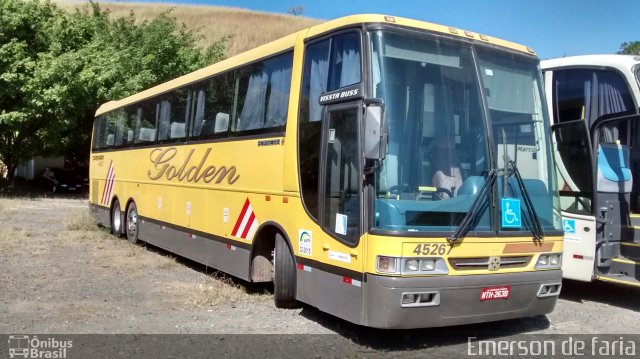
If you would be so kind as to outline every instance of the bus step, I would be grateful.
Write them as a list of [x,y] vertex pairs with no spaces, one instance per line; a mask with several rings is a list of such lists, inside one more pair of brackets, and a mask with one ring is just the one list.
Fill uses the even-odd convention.
[[609,276],[613,276],[619,278],[625,278],[637,280],[640,280],[640,263],[636,261],[620,256],[620,257],[612,259],[610,269],[606,275]]
[[638,262],[640,262],[640,243],[626,242],[622,241],[624,242],[620,242],[621,248],[620,247],[621,255],[628,259]]
[[631,226],[636,227],[640,227],[640,214],[630,214],[630,216]]
[[596,279],[602,281],[606,282],[610,282],[619,284],[632,286],[636,287],[640,287],[640,281],[636,279],[624,276],[619,275],[605,274],[601,274],[596,276]]

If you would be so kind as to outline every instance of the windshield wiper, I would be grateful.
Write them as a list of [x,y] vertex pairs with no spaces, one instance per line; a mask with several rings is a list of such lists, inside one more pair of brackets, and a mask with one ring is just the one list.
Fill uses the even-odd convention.
[[488,173],[485,181],[480,191],[473,202],[469,210],[463,218],[460,224],[454,234],[447,238],[449,241],[453,242],[466,235],[469,230],[479,211],[481,204],[490,192],[497,177],[497,173],[494,169],[490,169]]
[[[535,240],[542,240],[544,236],[541,225],[536,213],[531,199],[525,186],[521,175],[518,169],[515,161],[509,161],[506,168],[510,167],[510,171],[509,176],[514,173],[518,184],[518,186],[523,198],[523,200],[531,218],[531,231]],[[507,195],[504,191],[502,195]]]

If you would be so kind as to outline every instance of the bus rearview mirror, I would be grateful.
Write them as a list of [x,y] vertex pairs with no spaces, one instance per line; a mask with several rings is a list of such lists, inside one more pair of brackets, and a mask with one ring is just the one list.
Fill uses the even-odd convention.
[[384,159],[386,152],[387,135],[385,119],[384,118],[384,107],[380,104],[374,104],[366,107],[364,123],[364,153],[366,159],[375,160],[380,160]]

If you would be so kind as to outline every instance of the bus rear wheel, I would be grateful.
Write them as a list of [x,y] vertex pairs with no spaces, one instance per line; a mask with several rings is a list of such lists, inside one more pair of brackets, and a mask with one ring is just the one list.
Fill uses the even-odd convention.
[[131,202],[127,209],[125,227],[126,225],[126,237],[130,243],[134,244],[138,242],[138,215],[137,208],[135,202]]
[[117,237],[122,237],[123,233],[122,232],[122,219],[120,205],[118,200],[115,200],[111,212],[111,233]]
[[276,234],[274,254],[274,301],[277,308],[290,308],[296,306],[296,275],[295,262],[292,254],[285,240],[280,234]]

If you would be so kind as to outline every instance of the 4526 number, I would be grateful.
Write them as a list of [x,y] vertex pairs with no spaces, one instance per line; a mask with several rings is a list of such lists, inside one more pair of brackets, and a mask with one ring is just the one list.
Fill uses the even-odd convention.
[[[443,244],[437,244],[421,243],[416,246],[412,252],[418,255],[436,255],[441,256],[446,254],[448,255],[451,251],[453,247],[447,244],[441,243]],[[448,246],[448,251],[447,249]]]

